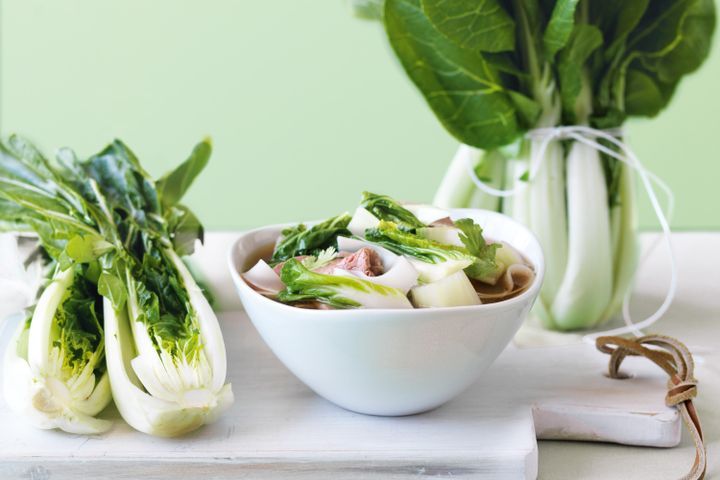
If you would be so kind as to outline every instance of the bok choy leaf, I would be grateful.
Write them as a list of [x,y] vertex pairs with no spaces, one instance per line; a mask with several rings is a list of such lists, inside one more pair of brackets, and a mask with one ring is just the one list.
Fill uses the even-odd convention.
[[462,232],[459,236],[460,240],[465,246],[468,252],[474,256],[473,264],[465,269],[465,273],[471,278],[480,279],[494,279],[486,283],[494,284],[497,278],[505,268],[500,268],[495,260],[498,244],[488,244],[482,234],[483,229],[468,218],[456,220],[455,225]]
[[381,221],[377,228],[367,230],[366,239],[400,255],[405,255],[411,258],[411,262],[420,274],[420,282],[431,283],[463,269],[472,278],[491,283],[502,271],[494,261],[496,246],[487,245],[482,237],[482,229],[469,219],[463,219],[458,226],[463,232],[460,237],[465,247],[438,242],[412,233],[403,231],[393,222]]
[[283,230],[281,238],[275,249],[271,261],[273,265],[301,255],[309,255],[316,256],[322,251],[330,247],[337,249],[337,237],[351,235],[348,227],[353,217],[346,213],[317,224],[308,229],[303,223]]
[[422,222],[409,210],[404,207],[387,195],[380,195],[368,192],[363,192],[361,206],[374,215],[377,219],[387,221],[393,222],[405,230],[413,231],[418,228],[422,228],[427,226]]
[[278,299],[285,303],[294,303],[312,301],[323,303],[335,308],[345,309],[350,308],[413,308],[403,291],[398,289],[358,278],[351,274],[345,275],[328,275],[309,271],[299,260],[291,259],[284,264],[281,273],[281,280],[287,287],[279,293]]

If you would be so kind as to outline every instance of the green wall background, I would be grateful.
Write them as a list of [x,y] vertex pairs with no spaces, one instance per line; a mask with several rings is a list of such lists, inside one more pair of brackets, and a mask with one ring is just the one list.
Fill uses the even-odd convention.
[[[378,25],[354,19],[347,0],[257,2],[232,0],[0,0],[0,133],[22,132],[49,151],[68,144],[84,155],[92,153],[116,136],[128,141],[153,174],[160,174],[184,158],[198,139],[211,134],[216,148],[211,163],[186,200],[211,229],[224,229],[323,217],[354,207],[363,189],[385,192],[400,198],[429,201],[457,143],[443,131],[396,63]],[[715,50],[701,72],[685,80],[670,108],[657,119],[632,123],[629,139],[647,166],[670,184],[678,198],[674,226],[679,229],[720,229],[720,155],[716,146],[720,130],[720,35],[716,35]],[[646,204],[641,217],[644,228],[655,228],[655,219]]]

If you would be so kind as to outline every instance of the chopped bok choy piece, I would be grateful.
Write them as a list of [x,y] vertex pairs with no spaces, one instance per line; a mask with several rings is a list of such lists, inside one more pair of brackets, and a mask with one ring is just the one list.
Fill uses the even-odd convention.
[[350,223],[347,228],[352,234],[358,237],[364,236],[366,230],[370,228],[376,228],[380,221],[379,219],[366,209],[362,207],[357,207]]
[[331,247],[337,248],[336,237],[341,236],[347,236],[352,233],[347,229],[353,217],[346,213],[317,224],[309,228],[302,224],[284,229],[274,251],[271,261],[272,266],[296,256],[305,255],[317,256],[321,251]]
[[407,294],[412,287],[418,284],[419,274],[407,258],[398,256],[396,260],[390,268],[381,275],[371,276],[357,270],[351,270],[335,269],[333,273],[335,275],[353,276],[369,282],[394,288],[406,294]]
[[450,219],[450,211],[430,205],[422,204],[404,204],[403,207],[416,216],[421,223],[428,225]]
[[372,248],[380,257],[385,269],[391,268],[397,259],[400,258],[397,254],[377,244],[358,238],[338,237],[337,241],[338,243],[338,250],[341,252],[346,252],[353,253],[365,247]]
[[252,285],[256,290],[265,295],[274,296],[278,294],[284,288],[284,284],[281,281],[279,276],[265,261],[261,259],[249,270],[242,275],[243,279],[248,283]]
[[419,279],[423,283],[431,283],[470,266],[475,260],[473,256],[466,252],[463,248],[446,245],[426,239],[408,232],[401,231],[396,224],[383,220],[376,229],[369,229],[366,233],[366,237],[369,241],[380,245],[396,254],[407,256],[420,275]]
[[380,245],[397,254],[411,257],[410,261],[420,274],[420,280],[424,283],[431,283],[461,270],[465,270],[468,276],[492,284],[503,273],[494,260],[496,246],[486,244],[482,236],[482,229],[469,219],[460,219],[455,223],[461,231],[459,238],[465,246],[461,247],[438,242],[400,230],[396,224],[384,221],[375,229],[368,230],[365,237],[370,241]]
[[469,267],[465,271],[470,278],[476,279],[486,283],[494,285],[505,270],[504,266],[498,264],[495,260],[498,244],[488,244],[485,239],[482,233],[483,229],[468,218],[455,221],[455,225],[463,232],[459,235],[461,241],[465,246],[467,251],[474,256],[474,263]]
[[444,226],[439,226],[437,227],[426,227],[417,230],[417,234],[424,238],[443,244],[452,245],[460,247],[464,246],[460,238],[461,231],[458,227]]
[[[503,243],[498,244],[492,244],[492,248],[495,248],[494,265],[490,264],[486,270],[491,273],[485,276],[481,276],[477,279],[492,285],[496,284],[498,279],[509,265],[525,262],[515,249],[510,246]],[[441,226],[418,229],[418,234],[423,237],[436,242],[450,245],[461,246],[465,245],[461,239],[462,231],[456,227],[447,227]]]
[[379,256],[383,264],[384,272],[380,275],[374,276],[370,276],[356,270],[350,271],[343,271],[338,269],[335,273],[340,275],[347,274],[352,275],[371,282],[395,288],[407,294],[410,289],[418,283],[419,275],[418,271],[413,267],[409,260],[390,251],[380,246],[364,240],[344,237],[338,237],[338,248],[343,252],[349,252],[353,253],[363,248],[368,247],[375,251]]
[[361,206],[365,208],[380,220],[392,222],[398,225],[402,230],[413,231],[418,228],[427,226],[417,218],[412,212],[390,197],[386,195],[380,195],[368,192],[363,192]]
[[404,293],[400,290],[358,278],[352,275],[329,275],[312,272],[305,267],[297,259],[291,259],[284,264],[281,273],[281,279],[286,286],[285,290],[281,291],[278,297],[283,303],[293,303],[315,301],[340,309],[353,308],[390,308],[399,309],[413,307]]
[[413,304],[417,307],[423,308],[430,307],[449,307],[458,306],[477,305],[482,304],[475,289],[465,273],[461,271],[459,271],[436,282],[424,285],[417,286],[412,289],[410,293]]

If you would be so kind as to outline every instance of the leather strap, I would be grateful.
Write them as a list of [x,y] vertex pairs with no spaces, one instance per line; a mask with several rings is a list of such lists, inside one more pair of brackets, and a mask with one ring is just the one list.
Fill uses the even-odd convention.
[[678,408],[686,425],[692,436],[696,449],[695,461],[691,469],[681,480],[703,480],[707,467],[706,449],[704,443],[700,421],[692,401],[697,394],[697,381],[694,377],[694,362],[691,354],[684,344],[673,338],[660,335],[648,335],[635,339],[630,339],[614,336],[599,337],[596,341],[597,349],[610,355],[609,368],[609,377],[619,379],[628,378],[619,371],[622,361],[628,356],[642,356],[649,359],[665,371],[670,378],[668,382],[668,389],[665,400],[666,405]]

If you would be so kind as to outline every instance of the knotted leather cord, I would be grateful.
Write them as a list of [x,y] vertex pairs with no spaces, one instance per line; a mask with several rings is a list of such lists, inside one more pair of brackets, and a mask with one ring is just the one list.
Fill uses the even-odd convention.
[[692,401],[697,394],[697,381],[694,377],[694,362],[691,354],[684,344],[673,338],[660,335],[648,335],[635,339],[630,339],[614,336],[606,336],[597,338],[596,343],[598,350],[611,355],[609,363],[609,377],[619,379],[628,378],[619,371],[622,361],[628,356],[642,356],[649,359],[661,368],[669,375],[668,390],[665,400],[666,406],[674,406],[678,408],[692,436],[696,449],[695,461],[691,469],[681,480],[703,480],[707,467],[706,449],[704,444],[700,421]]

